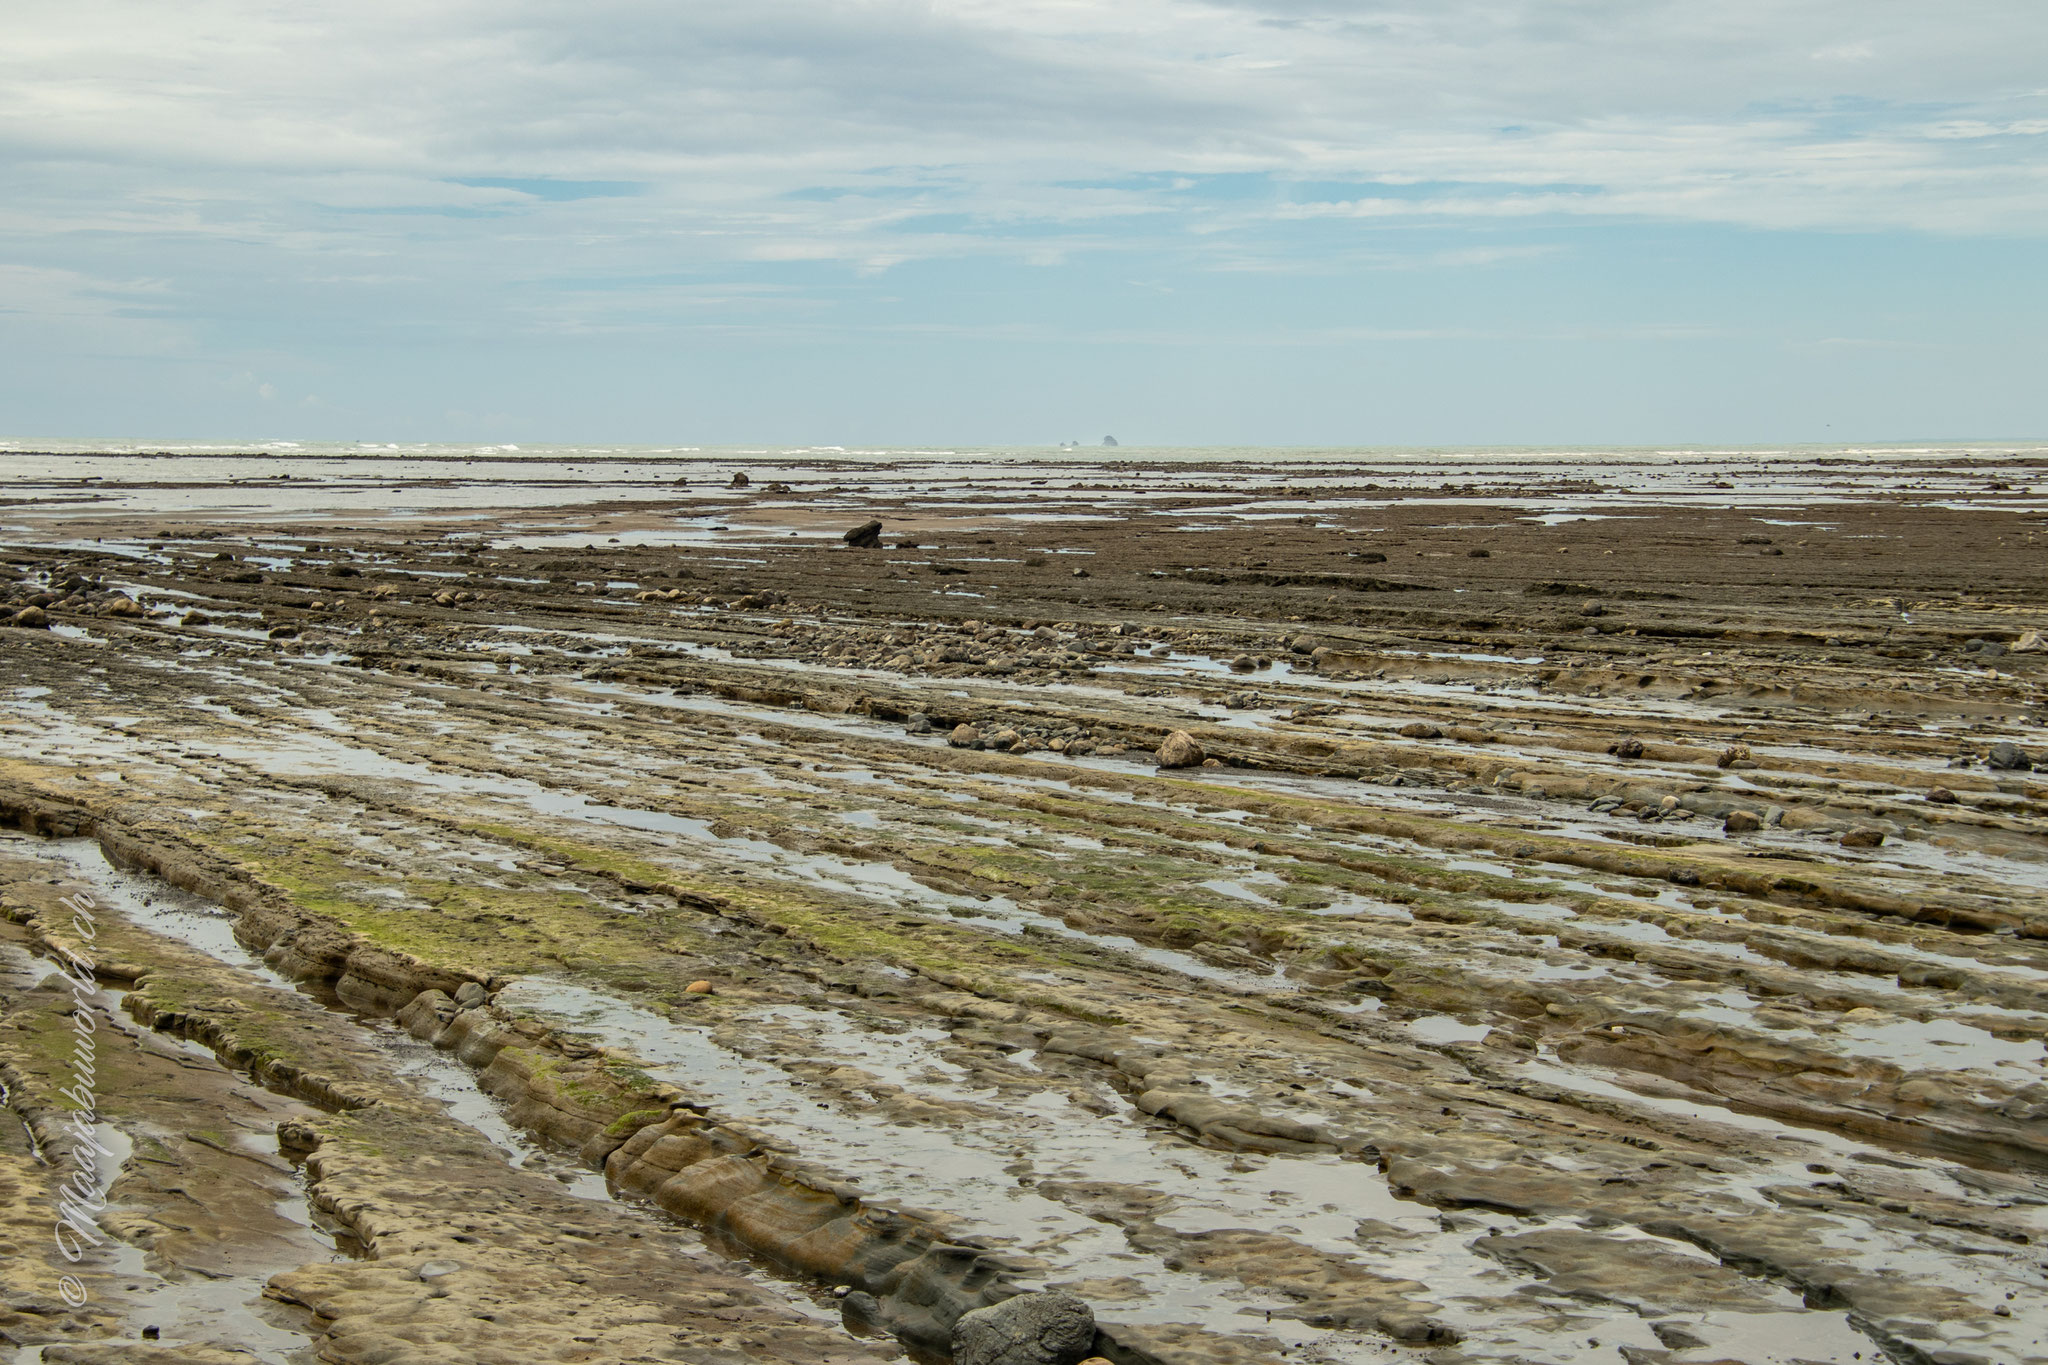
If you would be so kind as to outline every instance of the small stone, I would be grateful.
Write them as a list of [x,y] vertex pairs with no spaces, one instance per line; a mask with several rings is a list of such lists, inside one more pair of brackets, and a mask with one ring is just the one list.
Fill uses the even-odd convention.
[[1418,721],[1403,725],[1398,732],[1401,737],[1413,739],[1438,739],[1443,737],[1443,732],[1437,725]]
[[1072,577],[1080,579],[1092,577],[1086,568],[1075,568],[1072,573]]
[[915,735],[928,735],[934,732],[934,727],[928,715],[920,712],[912,714],[908,719],[906,726],[907,733]]
[[1479,559],[1490,557],[1490,551],[1484,548],[1475,547],[1468,550],[1466,555],[1470,558]]
[[2048,636],[2039,630],[2029,630],[2020,635],[2011,648],[2013,653],[2025,653],[2048,652]]
[[1676,810],[1679,804],[1677,796],[1667,795],[1660,799],[1659,807],[1664,812],[1668,813]]
[[1609,754],[1624,759],[1640,759],[1644,753],[1644,747],[1640,739],[1633,737],[1626,737],[1615,742],[1608,747]]
[[139,618],[145,614],[141,604],[126,596],[115,596],[106,603],[102,610],[101,614],[108,617]]
[[1774,805],[1767,808],[1764,817],[1764,826],[1774,828],[1781,826],[1786,816],[1785,808]]
[[978,728],[971,724],[963,722],[955,727],[949,734],[947,742],[951,747],[965,749],[979,747],[982,741],[981,733]]
[[1839,842],[1841,847],[1860,849],[1877,848],[1885,842],[1885,831],[1865,827],[1850,830],[1841,835]]
[[1717,767],[1727,769],[1751,757],[1751,750],[1747,744],[1735,744],[1727,747],[1716,758]]
[[1078,1365],[1092,1354],[1096,1331],[1092,1308],[1076,1295],[1059,1291],[1021,1294],[996,1305],[967,1312],[953,1325],[952,1352],[954,1365]]
[[711,982],[702,979],[690,982],[685,989],[687,994],[713,994],[713,987]]
[[1763,827],[1763,821],[1755,812],[1739,809],[1728,813],[1724,820],[1724,833],[1737,834],[1755,832]]
[[470,981],[460,984],[453,998],[458,1007],[464,1009],[476,1008],[485,1002],[487,995],[483,987],[475,982]]
[[1156,758],[1159,768],[1174,769],[1200,766],[1207,756],[1200,744],[1185,730],[1174,730],[1166,737],[1157,750]]
[[1958,798],[1953,791],[1944,787],[1934,787],[1927,792],[1925,800],[1931,803],[1940,804],[1957,804]]

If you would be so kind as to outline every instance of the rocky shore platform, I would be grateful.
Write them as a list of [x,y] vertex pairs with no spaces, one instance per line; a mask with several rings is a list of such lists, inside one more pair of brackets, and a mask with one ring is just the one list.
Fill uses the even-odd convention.
[[[1156,463],[1124,450],[1114,464],[693,457],[534,491],[500,472],[443,468],[368,488],[303,463],[281,480],[128,459],[110,476],[10,493],[0,524],[0,1345],[40,1362],[698,1362],[1252,1365],[1253,1361],[2012,1364],[2048,1360],[2048,466],[2021,456],[1433,465]],[[76,1264],[52,1240],[64,1185],[104,1205]],[[95,1044],[83,1110],[78,1039]]]

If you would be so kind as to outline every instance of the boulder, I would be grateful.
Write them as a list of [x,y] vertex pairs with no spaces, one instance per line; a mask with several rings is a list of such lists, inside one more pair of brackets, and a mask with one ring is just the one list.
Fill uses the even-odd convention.
[[1157,750],[1156,757],[1159,768],[1174,769],[1200,766],[1207,756],[1198,742],[1185,730],[1175,730],[1168,734]]
[[484,1003],[487,997],[484,989],[479,983],[472,981],[465,981],[458,987],[453,998],[458,1007],[464,1009],[476,1008]]
[[745,488],[750,485],[750,477],[743,471],[734,474],[729,484],[729,488]]
[[1763,819],[1752,811],[1738,809],[1729,812],[1724,821],[1724,832],[1732,835],[1757,831],[1763,827]]
[[934,731],[934,727],[928,715],[920,712],[911,715],[908,719],[906,725],[906,732],[913,735],[931,735]]
[[881,533],[884,523],[878,519],[872,519],[845,532],[843,538],[848,546],[856,548],[879,548],[881,544]]
[[2021,634],[2011,648],[2013,653],[2027,653],[2048,652],[2048,634],[2038,630],[2030,630]]
[[26,628],[47,629],[49,625],[49,618],[44,608],[32,605],[19,610],[6,624],[13,626]]
[[1092,1308],[1076,1295],[1059,1291],[1020,1294],[1001,1303],[967,1312],[955,1323],[952,1336],[953,1365],[1078,1365],[1092,1354],[1096,1331]]
[[1940,804],[1957,804],[1958,798],[1953,791],[1944,787],[1934,787],[1926,793],[1925,800],[1931,803]]
[[1881,847],[1885,840],[1885,832],[1878,829],[1865,827],[1850,830],[1841,835],[1839,842],[1843,848],[1866,849]]
[[141,605],[132,598],[123,595],[111,598],[102,609],[102,615],[109,617],[132,618],[141,618],[145,613]]
[[1443,737],[1443,732],[1438,726],[1425,722],[1417,721],[1403,725],[1398,732],[1401,737],[1413,739],[1438,739]]
[[948,737],[948,745],[957,748],[975,748],[980,746],[982,737],[978,728],[971,724],[963,722],[955,727]]
[[987,747],[999,750],[1008,751],[1018,746],[1022,740],[1019,732],[1012,728],[1006,727],[997,730],[986,739]]
[[1986,759],[1987,768],[2003,771],[2030,771],[2035,766],[2030,756],[2010,742],[2002,741],[1992,745]]
[[1644,753],[1644,747],[1640,739],[1633,737],[1626,737],[1608,745],[1608,754],[1625,759],[1640,759]]

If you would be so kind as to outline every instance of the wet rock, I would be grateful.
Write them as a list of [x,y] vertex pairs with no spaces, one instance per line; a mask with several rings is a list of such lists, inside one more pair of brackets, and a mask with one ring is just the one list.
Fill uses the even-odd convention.
[[1957,804],[1958,798],[1954,792],[1944,787],[1935,787],[1928,791],[1925,798],[1928,802],[1938,804]]
[[856,548],[880,548],[881,542],[882,520],[872,519],[845,532],[843,538],[848,546]]
[[465,1009],[475,1008],[482,1005],[487,997],[485,990],[480,984],[472,981],[463,983],[456,991],[453,998],[458,1007]]
[[1766,809],[1763,819],[1766,827],[1773,828],[1781,826],[1787,813],[1782,806],[1772,805]]
[[964,749],[980,747],[982,741],[981,732],[975,725],[963,722],[955,727],[948,736],[947,742],[951,747]]
[[6,624],[18,627],[38,629],[46,629],[49,625],[49,617],[42,607],[30,606],[19,610]]
[[1429,740],[1443,738],[1443,732],[1437,725],[1418,721],[1403,725],[1398,732],[1404,738]]
[[1290,643],[1289,647],[1292,652],[1305,655],[1312,654],[1316,647],[1312,638],[1306,635],[1297,635]]
[[997,730],[989,736],[986,742],[989,748],[1006,751],[1016,748],[1021,744],[1022,738],[1018,731],[1012,728],[1005,727]]
[[1626,737],[1609,745],[1607,752],[1611,755],[1625,759],[1640,759],[1644,753],[1644,745],[1640,739],[1633,737]]
[[1839,843],[1843,848],[1868,849],[1880,847],[1885,841],[1886,836],[1884,831],[1868,827],[1861,827],[1847,831],[1840,836]]
[[1247,673],[1254,671],[1258,665],[1254,656],[1247,654],[1242,654],[1235,657],[1230,661],[1229,666],[1233,672]]
[[118,618],[141,618],[145,613],[141,605],[128,596],[116,596],[108,601],[101,610],[102,616]]
[[964,1314],[953,1328],[953,1365],[1078,1365],[1092,1353],[1096,1330],[1093,1311],[1085,1301],[1070,1293],[1054,1291],[1019,1295],[1000,1303]]
[[1731,834],[1751,833],[1760,830],[1763,826],[1763,819],[1752,811],[1738,809],[1728,813],[1724,821],[1724,832]]
[[1997,771],[2031,771],[2034,766],[2032,757],[2010,742],[2002,741],[1992,745],[1986,758],[1986,766]]
[[735,489],[748,487],[751,482],[749,476],[742,470],[734,474],[728,486]]
[[1186,731],[1175,730],[1168,734],[1157,750],[1156,757],[1159,768],[1174,769],[1200,766],[1207,756],[1200,744]]
[[928,715],[921,712],[910,715],[906,723],[906,732],[915,735],[928,735],[934,732],[934,726]]

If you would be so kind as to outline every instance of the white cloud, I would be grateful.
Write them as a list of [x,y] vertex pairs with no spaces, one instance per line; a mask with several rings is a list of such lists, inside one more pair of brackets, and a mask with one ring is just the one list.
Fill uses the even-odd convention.
[[162,315],[169,305],[166,286],[159,280],[114,280],[67,269],[0,264],[0,339],[35,351],[72,350],[94,355],[143,356],[171,354],[184,349],[189,341],[185,329]]
[[1214,270],[1280,269],[1329,258],[1484,268],[1528,249],[1491,240],[1374,254],[1373,233],[1423,224],[1508,232],[1535,221],[1631,218],[1801,229],[2039,235],[2048,223],[2048,7],[2025,0],[1722,0],[951,0],[693,0],[360,0],[348,6],[279,5],[271,0],[15,0],[0,61],[0,157],[10,191],[0,208],[0,258],[34,275],[28,305],[115,346],[173,346],[176,330],[107,290],[137,253],[180,284],[183,305],[227,318],[353,287],[412,311],[409,325],[624,330],[780,307],[759,294],[706,303],[664,288],[642,299],[581,289],[588,281],[703,269],[884,273],[906,262],[983,255],[1053,266],[1118,246]]

